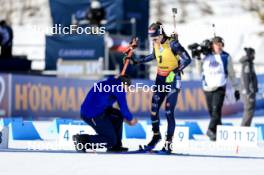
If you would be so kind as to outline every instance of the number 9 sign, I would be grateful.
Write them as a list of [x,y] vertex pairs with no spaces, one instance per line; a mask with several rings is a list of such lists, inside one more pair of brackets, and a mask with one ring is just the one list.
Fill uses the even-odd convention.
[[189,142],[189,128],[187,127],[177,126],[179,127],[176,127],[174,135],[174,142],[178,142],[176,143],[178,144],[182,143],[185,144]]

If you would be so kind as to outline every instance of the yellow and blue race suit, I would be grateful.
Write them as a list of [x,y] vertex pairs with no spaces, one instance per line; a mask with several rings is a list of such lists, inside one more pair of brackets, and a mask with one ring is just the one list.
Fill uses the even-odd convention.
[[[175,107],[177,103],[177,99],[181,86],[181,73],[184,68],[191,63],[191,58],[185,49],[181,45],[179,42],[170,38],[168,38],[160,44],[154,44],[153,49],[153,53],[137,61],[140,63],[148,62],[156,59],[157,63],[157,74],[156,78],[154,91],[152,99],[151,113],[152,129],[155,134],[159,134],[159,123],[160,125],[159,110],[161,105],[166,96],[166,101],[165,106],[167,122],[168,122],[167,135],[167,140],[172,139],[174,133],[175,127],[175,120],[174,113]],[[166,88],[162,88],[162,86],[170,87],[169,90]]]

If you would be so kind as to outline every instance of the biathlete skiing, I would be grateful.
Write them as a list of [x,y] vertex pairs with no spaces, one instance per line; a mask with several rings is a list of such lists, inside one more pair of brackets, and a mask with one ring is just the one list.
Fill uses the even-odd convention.
[[[74,135],[73,138],[76,150],[79,152],[86,152],[87,149],[95,149],[99,148],[106,147],[108,152],[121,152],[128,151],[128,148],[124,148],[122,145],[122,132],[123,120],[130,125],[134,125],[137,123],[137,119],[133,117],[128,108],[126,98],[126,89],[131,83],[130,79],[126,75],[122,75],[124,76],[111,77],[104,81],[99,82],[91,88],[89,92],[82,103],[80,112],[81,114],[81,118],[96,131],[97,135],[80,134]],[[120,110],[113,107],[113,103],[117,102],[119,106]],[[104,90],[106,86],[111,87],[111,91],[106,91]],[[120,86],[123,88],[120,91]]]
[[[178,41],[177,36],[171,37],[167,36],[160,21],[150,25],[148,32],[150,37],[153,42],[153,53],[143,58],[137,60],[133,60],[135,64],[148,62],[156,59],[157,63],[157,74],[155,82],[155,87],[152,99],[151,116],[153,136],[151,141],[141,149],[148,151],[154,149],[157,144],[161,139],[159,110],[166,96],[165,108],[168,126],[167,130],[166,141],[165,145],[161,151],[170,152],[172,151],[171,148],[175,127],[175,120],[174,113],[175,107],[177,103],[177,98],[180,91],[181,85],[181,74],[184,68],[191,63],[191,58],[187,52]],[[168,91],[168,87],[170,87]]]

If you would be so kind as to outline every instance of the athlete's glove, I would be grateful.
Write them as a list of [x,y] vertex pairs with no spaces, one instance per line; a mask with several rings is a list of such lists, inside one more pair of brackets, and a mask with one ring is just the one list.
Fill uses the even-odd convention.
[[172,71],[177,75],[179,72],[179,75],[183,75],[184,74],[183,70],[180,70],[179,67],[179,66]]
[[133,54],[131,58],[127,58],[127,56],[126,54],[123,58],[123,65],[125,63],[126,59],[129,59],[130,62],[129,63],[133,65],[136,65],[140,63],[135,57]]
[[240,93],[237,89],[234,93],[234,95],[237,102],[240,98]]
[[173,32],[171,35],[171,39],[172,38],[176,41],[178,41],[178,34]]

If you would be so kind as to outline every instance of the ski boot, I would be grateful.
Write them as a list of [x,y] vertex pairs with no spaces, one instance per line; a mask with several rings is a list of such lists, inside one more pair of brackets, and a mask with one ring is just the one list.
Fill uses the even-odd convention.
[[216,135],[212,130],[208,129],[206,134],[210,139],[212,141],[216,141]]
[[75,150],[80,153],[85,153],[86,151],[86,146],[85,146],[89,139],[89,135],[88,134],[84,134],[80,135],[81,134],[76,134],[75,136],[74,134],[72,138],[75,146]]
[[148,144],[143,146],[144,147],[140,146],[140,150],[145,151],[152,151],[159,142],[161,139],[161,135],[159,131],[158,133],[154,133],[154,134],[151,140]]
[[167,136],[164,147],[159,151],[159,153],[166,154],[171,154],[172,150],[172,136],[169,137]]

